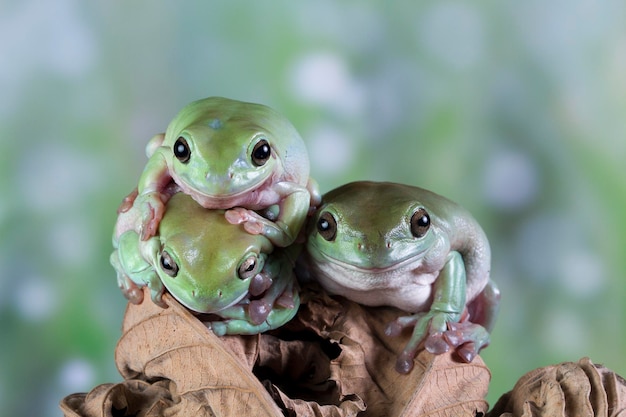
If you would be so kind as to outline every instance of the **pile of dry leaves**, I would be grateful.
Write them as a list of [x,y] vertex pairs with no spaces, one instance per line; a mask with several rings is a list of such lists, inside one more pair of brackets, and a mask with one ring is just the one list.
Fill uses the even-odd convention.
[[608,369],[595,366],[588,360],[539,369],[528,374],[487,413],[488,404],[484,401],[490,378],[489,371],[479,356],[470,364],[457,361],[450,354],[435,356],[424,351],[417,356],[415,369],[408,376],[397,373],[394,368],[397,353],[401,351],[408,337],[388,338],[384,333],[385,325],[403,312],[392,308],[367,308],[340,298],[331,298],[314,286],[303,290],[303,302],[297,317],[279,330],[259,335],[218,337],[205,327],[200,316],[195,316],[168,295],[164,297],[170,308],[163,309],[153,304],[147,295],[141,305],[128,304],[122,332],[115,354],[116,363],[124,382],[99,385],[87,394],[72,394],[62,400],[61,407],[66,416],[316,416],[320,417],[381,416],[626,416],[626,382]]

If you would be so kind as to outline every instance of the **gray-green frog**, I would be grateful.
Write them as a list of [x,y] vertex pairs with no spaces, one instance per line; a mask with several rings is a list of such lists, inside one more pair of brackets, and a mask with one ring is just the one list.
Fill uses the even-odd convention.
[[[154,235],[163,216],[168,195],[162,191],[173,181],[185,193],[190,195],[204,208],[227,209],[225,215],[232,224],[242,223],[249,233],[266,235],[275,246],[285,247],[293,242],[304,224],[310,207],[319,204],[320,197],[316,182],[309,178],[309,162],[305,145],[295,128],[285,117],[267,106],[217,97],[210,97],[187,104],[169,124],[165,132],[152,138],[146,148],[148,161],[138,183],[137,190],[125,198],[118,212],[129,210],[136,198],[142,213],[140,230],[142,241]],[[256,213],[271,207],[278,217],[270,219]]]
[[132,217],[141,215],[138,209],[134,207],[119,216],[114,235],[114,251],[109,259],[117,272],[119,286],[124,294],[131,302],[140,303],[143,299],[143,287],[147,286],[155,303],[165,307],[162,296],[166,288],[183,306],[198,313],[212,313],[225,319],[212,322],[210,326],[216,334],[254,334],[278,327],[290,320],[296,313],[299,306],[299,296],[293,269],[294,249],[274,249],[272,243],[264,235],[251,235],[240,225],[232,225],[225,219],[223,210],[204,209],[189,196],[180,192],[172,195],[168,202],[166,211],[155,236],[143,242],[135,229]]
[[303,280],[316,280],[329,292],[368,306],[393,306],[414,314],[400,317],[387,326],[386,335],[397,336],[406,328],[413,328],[409,341],[398,358],[396,365],[398,372],[407,373],[412,369],[414,358],[422,342],[431,353],[440,354],[452,348],[468,363],[489,343],[489,335],[497,314],[500,296],[498,289],[490,279],[490,247],[484,232],[472,216],[462,207],[443,197],[421,188],[394,183],[361,181],[344,185],[329,192],[323,196],[321,205],[311,219],[307,231],[306,249],[299,262],[298,275]]

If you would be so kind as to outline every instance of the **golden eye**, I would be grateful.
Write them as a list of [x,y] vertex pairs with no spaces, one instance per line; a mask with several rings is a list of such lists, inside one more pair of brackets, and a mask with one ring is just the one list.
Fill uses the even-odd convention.
[[317,223],[317,228],[319,233],[324,239],[328,241],[332,241],[335,239],[337,230],[337,224],[335,218],[329,212],[325,212],[321,214],[321,215]]
[[262,139],[258,142],[257,142],[252,151],[252,156],[251,154],[252,162],[257,166],[263,166],[269,159],[271,155],[271,148],[269,144],[266,139]]
[[179,161],[183,163],[187,163],[189,161],[191,152],[188,144],[185,138],[181,136],[176,141],[173,147],[174,154]]
[[160,264],[163,271],[168,275],[173,278],[177,276],[179,270],[178,266],[174,260],[168,252],[164,250],[160,256]]
[[431,224],[429,215],[424,208],[419,208],[412,216],[410,221],[411,229],[412,234],[416,237],[419,238],[423,237],[429,229]]

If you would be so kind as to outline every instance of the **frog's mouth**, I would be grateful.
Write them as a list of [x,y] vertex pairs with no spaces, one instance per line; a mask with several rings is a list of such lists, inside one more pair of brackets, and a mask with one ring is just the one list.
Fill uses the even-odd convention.
[[183,192],[189,194],[197,201],[206,208],[222,208],[240,205],[254,205],[262,198],[264,189],[269,187],[268,183],[272,180],[272,176],[266,176],[256,181],[246,182],[245,188],[238,187],[234,189],[227,184],[223,186],[216,186],[217,183],[209,181],[196,184],[190,184],[183,180],[178,183]]
[[420,267],[423,263],[423,259],[420,254],[416,254],[399,261],[387,261],[387,263],[380,265],[372,263],[359,265],[335,258],[327,254],[323,253],[322,256],[327,262],[334,264],[344,269],[353,271],[364,274],[385,274],[396,271],[412,270]]

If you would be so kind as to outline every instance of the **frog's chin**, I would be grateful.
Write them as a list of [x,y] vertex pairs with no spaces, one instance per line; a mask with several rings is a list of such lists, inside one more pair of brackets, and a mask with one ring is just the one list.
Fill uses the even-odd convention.
[[438,271],[426,271],[423,259],[419,257],[412,257],[385,267],[366,267],[354,265],[331,258],[326,258],[327,262],[317,263],[315,274],[317,280],[329,293],[343,296],[360,304],[371,306],[394,306],[406,311],[416,312],[422,310],[432,295],[432,285],[438,275]]

